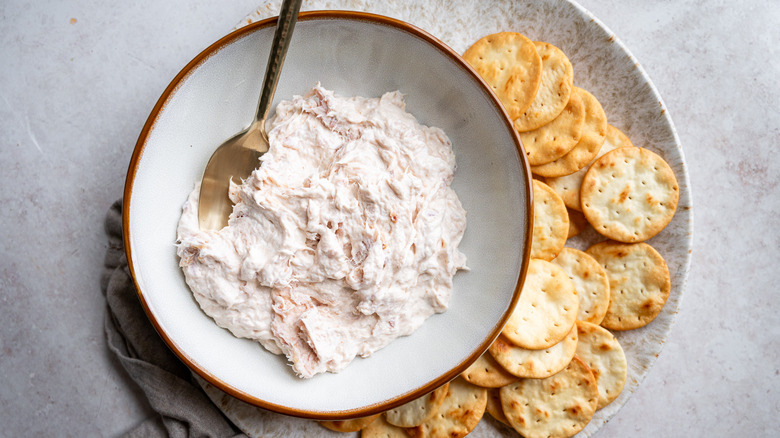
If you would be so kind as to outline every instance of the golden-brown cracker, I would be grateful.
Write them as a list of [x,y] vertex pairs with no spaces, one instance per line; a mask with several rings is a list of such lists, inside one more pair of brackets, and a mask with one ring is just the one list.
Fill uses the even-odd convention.
[[627,135],[617,128],[609,124],[607,130],[607,135],[605,141],[609,143],[612,147],[612,149],[624,147],[633,147],[633,144]]
[[554,119],[548,123],[534,130],[518,133],[523,145],[530,165],[539,165],[547,163],[561,157],[571,150],[579,141],[581,136],[585,118],[585,108],[579,93],[571,93],[571,97],[561,113]]
[[503,412],[503,409],[501,405],[500,394],[500,388],[493,388],[488,390],[488,395],[486,407],[486,411],[495,419],[500,422],[509,427],[511,427],[506,417]]
[[599,393],[599,400],[597,409],[601,409],[616,399],[624,387],[627,377],[627,363],[625,354],[617,339],[606,329],[597,325],[582,321],[577,321],[577,328],[580,340],[577,346],[577,354],[591,369],[596,379]]
[[556,257],[565,244],[569,230],[569,218],[565,205],[558,195],[548,186],[541,181],[533,180],[533,231],[531,247],[531,257],[550,261]]
[[578,235],[584,231],[589,225],[583,213],[579,211],[567,208],[569,219],[569,230],[567,238],[571,238]]
[[457,378],[449,383],[448,392],[437,414],[427,420],[419,426],[406,429],[411,437],[430,437],[435,438],[442,437],[457,438],[466,436],[474,429],[484,414],[487,401],[487,389],[473,385],[461,378]]
[[581,211],[580,192],[582,181],[587,171],[596,160],[608,152],[621,147],[633,147],[633,145],[627,136],[613,126],[608,124],[607,126],[606,137],[604,142],[596,157],[583,168],[569,175],[558,177],[553,177],[547,178],[545,182],[555,191],[559,194],[568,208]]
[[448,390],[448,384],[446,384],[427,394],[400,406],[385,412],[385,416],[388,423],[402,428],[414,427],[419,425],[436,414],[444,399]]
[[571,329],[575,322],[578,309],[578,297],[573,283],[559,266],[547,261],[536,259],[531,259],[528,265],[526,278],[518,302],[503,329],[502,333],[510,342],[521,347],[529,349],[545,349],[551,347],[561,341]]
[[547,438],[570,437],[582,430],[590,421],[596,409],[598,401],[598,391],[595,378],[589,367],[576,356],[563,371],[545,379],[524,379],[501,388],[500,395],[503,410],[512,427],[525,438]]
[[610,304],[601,325],[612,330],[628,330],[645,326],[659,314],[669,296],[671,286],[668,268],[664,259],[655,249],[646,243],[637,243],[629,244],[612,241],[605,241],[592,246],[585,251],[599,262],[607,273],[610,285]]
[[509,116],[513,120],[521,115],[530,105],[536,95],[542,79],[542,61],[533,42],[522,34],[511,32],[502,32],[483,37],[466,50],[463,57],[491,87],[506,109]]
[[530,105],[514,122],[515,129],[519,132],[534,130],[552,121],[562,112],[570,98],[573,86],[573,70],[571,62],[562,50],[546,42],[533,42],[541,58],[542,64],[541,83],[535,97]]
[[590,93],[575,86],[573,92],[579,93],[585,106],[586,115],[581,137],[576,146],[564,156],[549,163],[532,167],[532,173],[547,177],[557,177],[571,174],[587,165],[598,153],[606,138],[607,124],[606,114],[597,99]]
[[558,344],[543,350],[531,350],[516,346],[501,335],[491,346],[489,352],[501,366],[514,375],[525,378],[545,378],[553,375],[565,368],[574,356],[577,345],[577,333],[576,326],[573,326],[569,333]]
[[616,149],[599,158],[590,168],[583,179],[581,190],[581,201],[583,212],[590,223],[597,232],[611,239],[624,242],[639,242],[647,240],[659,233],[672,219],[675,213],[679,197],[679,187],[673,170],[660,156],[646,149],[634,147]]
[[398,427],[391,424],[386,421],[385,417],[380,415],[377,419],[365,427],[361,431],[361,438],[409,438],[405,428]]
[[460,375],[468,382],[486,388],[496,388],[510,384],[519,378],[505,370],[487,351]]
[[609,305],[610,292],[607,274],[599,263],[590,255],[577,249],[566,247],[561,252],[552,262],[561,267],[573,282],[579,298],[579,308],[577,320],[597,324],[603,320]]
[[359,431],[378,418],[380,414],[376,414],[370,416],[344,420],[329,420],[317,421],[320,425],[330,430],[338,432],[354,432]]

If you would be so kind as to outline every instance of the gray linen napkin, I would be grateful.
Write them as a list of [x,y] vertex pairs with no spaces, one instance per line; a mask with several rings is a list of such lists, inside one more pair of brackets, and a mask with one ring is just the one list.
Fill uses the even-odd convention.
[[122,205],[120,199],[112,205],[106,216],[105,227],[109,242],[101,285],[108,306],[105,321],[105,332],[108,347],[116,356],[128,374],[139,386],[145,394],[151,406],[159,415],[148,419],[127,434],[128,437],[243,437],[208,398],[193,379],[186,366],[168,349],[151,324],[142,308],[129,272],[122,239]]

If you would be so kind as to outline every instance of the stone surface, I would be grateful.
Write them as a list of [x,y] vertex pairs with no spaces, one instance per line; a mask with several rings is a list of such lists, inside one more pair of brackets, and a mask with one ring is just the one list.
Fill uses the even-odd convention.
[[[105,239],[101,219],[113,200],[121,195],[128,162],[140,129],[160,93],[184,64],[258,6],[258,0],[224,2],[140,1],[119,6],[91,0],[33,2],[11,0],[0,5],[0,57],[3,61],[0,77],[0,142],[4,151],[0,158],[0,314],[0,420],[2,436],[117,436],[142,420],[150,410],[107,351],[102,332],[104,305],[99,286]],[[780,73],[780,10],[776,3],[751,0],[737,4],[723,0],[643,1],[583,0],[581,4],[608,26],[629,49],[654,81],[675,123],[688,163],[696,214],[692,266],[680,312],[664,348],[646,378],[626,404],[596,436],[723,436],[768,436],[780,428],[780,310],[775,291],[780,275],[775,263],[780,257],[780,159],[775,150],[780,142],[780,87],[776,79]]]

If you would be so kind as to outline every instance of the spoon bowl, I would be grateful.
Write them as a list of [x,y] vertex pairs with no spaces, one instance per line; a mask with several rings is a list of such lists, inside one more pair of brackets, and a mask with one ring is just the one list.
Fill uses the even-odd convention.
[[262,125],[253,123],[250,127],[240,132],[220,145],[211,157],[206,167],[201,184],[199,207],[199,225],[201,229],[218,230],[227,225],[228,218],[232,211],[233,205],[228,196],[229,183],[233,177],[246,178],[258,165],[259,158],[269,149],[268,139]]

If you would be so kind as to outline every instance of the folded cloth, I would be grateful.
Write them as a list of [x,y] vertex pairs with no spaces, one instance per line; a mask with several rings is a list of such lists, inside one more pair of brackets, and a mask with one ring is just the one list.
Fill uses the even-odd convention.
[[107,214],[105,226],[109,241],[101,286],[107,302],[107,312],[105,320],[105,332],[107,344],[131,378],[137,383],[146,396],[152,408],[158,415],[145,421],[128,433],[127,437],[243,437],[208,398],[193,378],[186,366],[169,350],[151,324],[142,308],[130,274],[123,246],[122,233],[122,204],[120,199],[112,205]]

